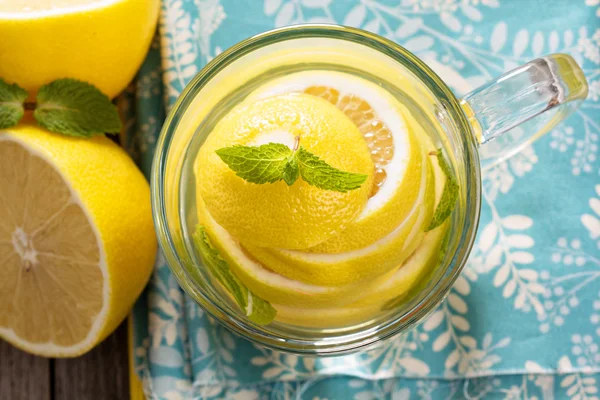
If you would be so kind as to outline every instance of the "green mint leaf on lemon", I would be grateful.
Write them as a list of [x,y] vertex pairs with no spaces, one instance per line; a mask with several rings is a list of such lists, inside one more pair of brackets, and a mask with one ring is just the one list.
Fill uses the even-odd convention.
[[368,177],[366,174],[359,174],[342,171],[331,166],[315,155],[300,147],[296,153],[298,160],[300,175],[304,181],[311,185],[321,189],[330,190],[341,192],[357,189],[365,182]]
[[263,325],[269,324],[275,317],[276,311],[270,303],[250,292],[246,286],[232,273],[227,262],[220,256],[219,252],[212,244],[203,226],[198,226],[194,236],[195,243],[205,264],[213,275],[231,295],[250,320],[258,324]]
[[34,117],[40,125],[51,131],[73,136],[88,137],[105,133],[119,133],[121,129],[121,123],[116,106],[111,103],[110,99],[94,86],[85,82],[68,78],[56,80],[41,87],[37,95],[37,105],[34,112]]
[[24,114],[24,102],[29,94],[24,89],[15,84],[9,84],[0,78],[0,129],[8,128],[17,124]]
[[439,165],[447,178],[445,184],[440,201],[434,213],[432,221],[426,230],[426,232],[434,229],[441,225],[450,215],[454,209],[458,198],[459,186],[450,166],[449,162],[445,158],[440,148],[436,153]]
[[293,151],[284,144],[276,143],[270,143],[259,146],[245,146],[239,145],[223,148],[216,150],[217,155],[240,177],[249,182],[258,184],[273,183],[283,179],[284,170]]
[[302,147],[295,151],[282,144],[276,143],[271,143],[259,146],[244,146],[238,145],[219,149],[215,152],[238,176],[249,182],[259,184],[272,183],[284,180],[289,187],[300,177],[309,184],[321,189],[345,192],[359,188],[367,179],[369,175],[345,172],[331,166],[317,156],[311,153]]

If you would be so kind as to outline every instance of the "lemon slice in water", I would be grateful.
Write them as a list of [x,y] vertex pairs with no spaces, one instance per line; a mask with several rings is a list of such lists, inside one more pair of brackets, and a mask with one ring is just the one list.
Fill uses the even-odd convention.
[[[360,132],[344,114],[325,100],[304,94],[288,94],[257,101],[242,103],[219,121],[200,149],[194,165],[197,189],[215,221],[241,242],[260,247],[279,247],[291,249],[304,249],[318,244],[336,235],[354,221],[364,208],[372,185],[373,165],[367,146]],[[300,179],[290,186],[283,181],[261,184],[251,183],[238,176],[215,152],[220,149],[237,145],[256,146],[271,143],[280,143],[293,148],[296,136],[300,145],[332,166],[343,171],[368,175],[368,179],[357,189],[345,193],[317,188]]]
[[308,250],[317,253],[342,253],[363,248],[378,241],[392,232],[407,218],[413,207],[420,189],[421,171],[424,167],[422,160],[419,143],[416,136],[421,134],[419,125],[404,106],[388,92],[370,81],[345,73],[319,70],[295,73],[269,82],[251,94],[249,100],[270,97],[278,94],[299,92],[322,98],[333,104],[345,114],[359,130],[368,146],[375,167],[373,184],[368,202],[357,219],[339,234]]
[[261,248],[242,242],[242,246],[257,260],[279,274],[291,279],[315,285],[340,286],[358,282],[385,274],[401,264],[410,254],[422,239],[425,229],[430,223],[434,210],[433,205],[435,198],[433,169],[424,148],[420,154],[426,167],[422,171],[419,177],[421,189],[417,193],[416,199],[406,218],[388,235],[373,243],[363,248],[342,253],[331,254],[327,253],[315,253],[297,250]]
[[205,228],[211,239],[212,244],[219,250],[220,254],[228,263],[234,273],[253,293],[267,301],[286,306],[318,308],[325,308],[345,305],[357,300],[365,290],[371,291],[385,284],[392,276],[394,271],[364,282],[342,286],[327,286],[315,285],[291,279],[274,272],[267,267],[262,265],[241,247],[236,239],[232,236],[211,217],[202,198],[198,196],[196,200],[199,224]]

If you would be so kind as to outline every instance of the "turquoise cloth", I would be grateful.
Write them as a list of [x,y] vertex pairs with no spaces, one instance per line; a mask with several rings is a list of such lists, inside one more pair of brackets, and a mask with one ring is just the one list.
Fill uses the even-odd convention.
[[600,1],[594,0],[263,0],[163,0],[159,34],[133,88],[121,97],[129,118],[125,144],[148,177],[154,147],[164,115],[163,99],[168,110],[189,80],[211,59],[228,47],[249,36],[275,27],[304,22],[328,22],[351,25],[374,31],[400,43],[430,63],[458,94],[463,94],[504,71],[545,53],[564,52],[573,55],[584,69],[590,84],[590,97],[575,115],[530,147],[485,175],[483,185],[482,215],[478,241],[468,264],[446,301],[425,323],[374,351],[337,358],[320,359],[302,358],[259,348],[227,331],[182,293],[160,254],[151,283],[135,308],[135,363],[149,398],[171,399],[188,398],[283,399],[467,398],[596,399],[600,367],[600,168],[598,148],[600,129]]

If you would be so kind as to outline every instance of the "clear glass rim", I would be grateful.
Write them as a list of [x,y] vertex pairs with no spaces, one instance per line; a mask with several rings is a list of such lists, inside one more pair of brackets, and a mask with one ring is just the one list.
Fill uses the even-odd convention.
[[[154,222],[160,246],[170,269],[183,289],[206,311],[224,325],[252,342],[283,351],[307,355],[338,355],[364,349],[408,329],[430,312],[443,300],[466,263],[475,239],[479,218],[481,198],[481,174],[475,136],[458,100],[447,85],[422,61],[403,47],[385,38],[360,29],[336,25],[319,24],[289,26],[268,31],[239,42],[210,61],[186,86],[165,119],[157,144],[151,174],[151,195]],[[460,131],[465,133],[462,143],[465,163],[466,207],[465,214],[467,218],[456,251],[446,267],[445,274],[430,292],[423,297],[408,313],[399,315],[377,326],[360,332],[337,336],[335,342],[323,340],[316,344],[314,339],[283,338],[275,336],[240,316],[231,314],[193,285],[186,269],[181,265],[187,262],[180,257],[174,243],[174,239],[168,227],[165,200],[165,169],[171,143],[180,120],[196,96],[207,83],[226,66],[244,55],[264,46],[287,40],[324,37],[350,41],[376,49],[404,65],[442,102]]]

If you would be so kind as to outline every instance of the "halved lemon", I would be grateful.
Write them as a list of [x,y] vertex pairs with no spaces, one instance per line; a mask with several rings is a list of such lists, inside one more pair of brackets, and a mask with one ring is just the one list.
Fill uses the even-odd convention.
[[36,126],[25,124],[0,133],[0,337],[26,351],[45,356],[74,356],[84,353],[113,331],[124,318],[149,278],[156,254],[157,245],[151,215],[149,187],[143,176],[123,150],[107,138],[79,139],[47,132]]
[[74,78],[91,83],[111,98],[120,93],[130,82],[142,63],[154,34],[160,4],[158,0],[9,0],[0,2],[0,77],[11,83],[16,83],[28,90],[33,98],[40,86],[61,78]]
[[266,98],[284,93],[293,93],[300,92],[322,98],[333,104],[345,114],[359,130],[368,146],[375,167],[373,184],[369,200],[357,219],[339,234],[307,251],[318,253],[342,253],[363,248],[378,241],[396,229],[412,210],[419,191],[421,172],[423,168],[419,142],[415,136],[423,134],[419,125],[406,108],[388,92],[370,81],[346,73],[320,70],[312,70],[292,74],[269,82],[250,95],[249,99]]

